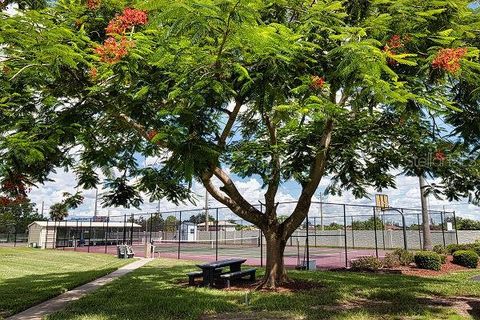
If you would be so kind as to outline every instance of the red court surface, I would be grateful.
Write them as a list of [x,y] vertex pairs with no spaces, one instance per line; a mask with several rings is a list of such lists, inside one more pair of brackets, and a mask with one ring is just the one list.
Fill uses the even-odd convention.
[[[375,249],[357,249],[349,248],[345,257],[345,250],[341,248],[310,247],[309,260],[316,260],[317,269],[334,269],[347,267],[345,261],[347,261],[349,267],[349,260],[363,256],[372,255],[376,255]],[[179,257],[183,260],[205,261],[207,262],[216,260],[216,253],[214,248],[202,248],[180,247],[180,255],[178,251],[178,246],[171,246],[167,247],[157,247],[155,255],[155,258],[165,258],[176,259]],[[218,249],[218,260],[233,258],[247,258],[247,265],[258,266],[262,266],[260,247],[236,248]],[[299,248],[292,246],[286,247],[284,260],[286,266],[291,267],[301,264],[306,257],[306,252],[304,247]],[[107,246],[88,246],[73,248],[60,248],[57,250],[73,250],[81,252],[102,253],[107,254],[116,255],[117,249],[115,245]],[[136,256],[141,257],[145,257],[145,245],[140,244],[132,246]],[[379,250],[378,257],[384,257],[386,251]],[[266,257],[265,247],[263,253],[263,264],[265,263]]]

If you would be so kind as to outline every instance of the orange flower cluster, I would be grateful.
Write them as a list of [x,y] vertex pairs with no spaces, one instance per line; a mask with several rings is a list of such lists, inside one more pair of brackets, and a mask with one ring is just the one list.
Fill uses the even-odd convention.
[[15,174],[1,182],[0,189],[3,193],[4,192],[10,196],[0,196],[0,206],[4,206],[20,204],[28,200],[26,194],[32,190],[26,187],[25,181],[25,177],[19,174]]
[[122,15],[118,15],[112,19],[106,29],[107,34],[124,34],[127,30],[134,26],[139,25],[145,25],[148,21],[148,17],[145,11],[129,8],[125,8]]
[[98,71],[96,67],[92,67],[89,71],[89,76],[92,80],[96,80],[96,79],[98,76]]
[[432,63],[432,67],[436,69],[440,69],[446,71],[450,73],[457,73],[461,66],[460,61],[467,53],[467,48],[444,48],[439,51],[435,57]]
[[19,195],[14,198],[3,197],[5,196],[0,197],[0,206],[4,206],[15,205],[21,204],[27,201],[27,197],[20,195]]
[[311,83],[310,85],[312,89],[316,89],[317,90],[323,88],[324,84],[325,86],[325,81],[324,77],[314,76],[313,75],[311,79]]
[[[383,51],[394,55],[401,53],[402,49],[405,47],[405,43],[409,42],[411,39],[411,37],[406,35],[402,36],[395,34],[389,39],[384,47]],[[394,60],[390,58],[388,60],[389,65],[396,66],[399,64]]]
[[147,137],[150,142],[158,133],[158,131],[154,130],[150,130],[149,132],[148,130]]
[[[145,11],[129,8],[125,8],[122,14],[117,16],[110,21],[106,29],[106,33],[110,36],[106,39],[102,45],[95,48],[95,53],[100,56],[100,61],[112,64],[119,61],[128,54],[128,50],[134,46],[134,42],[126,39],[125,34],[126,30],[138,25],[143,25],[147,23],[148,19],[147,13]],[[90,76],[94,79],[97,75],[96,69],[94,70],[90,70]],[[115,36],[120,35],[122,36],[120,40],[116,40]]]
[[444,152],[440,150],[439,150],[437,151],[436,151],[434,156],[435,160],[440,161],[445,161],[447,158]]
[[134,42],[130,41],[125,37],[122,37],[118,42],[114,37],[110,37],[105,40],[104,44],[95,48],[95,53],[100,56],[100,61],[112,64],[120,61],[123,57],[127,55],[130,48],[134,46]]
[[101,0],[87,0],[87,5],[88,9],[93,10],[94,10],[98,9],[101,5]]

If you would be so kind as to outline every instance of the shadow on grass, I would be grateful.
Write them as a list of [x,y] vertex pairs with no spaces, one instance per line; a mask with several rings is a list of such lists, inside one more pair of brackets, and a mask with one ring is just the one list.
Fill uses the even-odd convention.
[[91,281],[102,276],[112,272],[118,269],[118,267],[111,267],[97,270],[75,272],[55,273],[25,276],[0,280],[0,319],[17,313],[39,303],[54,297],[66,291]]
[[364,274],[345,272],[326,272],[304,273],[294,271],[290,272],[292,278],[319,281],[325,286],[321,289],[302,292],[289,293],[239,292],[181,286],[178,282],[186,278],[185,273],[194,269],[193,265],[171,266],[174,262],[161,262],[157,260],[151,265],[146,266],[124,277],[71,305],[64,311],[51,316],[47,319],[71,319],[94,320],[133,319],[196,319],[213,315],[219,315],[214,319],[250,319],[245,315],[270,313],[279,314],[278,318],[319,319],[338,319],[355,317],[364,318],[400,318],[412,316],[421,316],[434,319],[447,318],[456,313],[446,308],[451,307],[448,303],[438,303],[428,297],[438,296],[438,286],[456,285],[454,280],[410,277],[409,276]]

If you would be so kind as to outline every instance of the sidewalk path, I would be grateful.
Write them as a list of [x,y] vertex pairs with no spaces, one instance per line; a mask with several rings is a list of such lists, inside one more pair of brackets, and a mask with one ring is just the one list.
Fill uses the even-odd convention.
[[117,278],[127,274],[143,266],[154,259],[141,259],[122,267],[115,271],[105,276],[66,292],[56,297],[39,304],[6,319],[7,320],[40,320],[44,317],[50,314],[64,309],[68,303],[75,301],[86,295],[111,282]]

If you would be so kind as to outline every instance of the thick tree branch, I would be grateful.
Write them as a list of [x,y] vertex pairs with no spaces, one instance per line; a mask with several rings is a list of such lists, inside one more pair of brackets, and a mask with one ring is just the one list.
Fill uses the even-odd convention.
[[269,220],[275,219],[276,215],[275,197],[277,193],[280,182],[280,173],[281,165],[277,147],[278,146],[277,135],[276,130],[269,117],[267,114],[263,114],[263,118],[266,126],[269,133],[270,144],[273,149],[271,156],[272,174],[269,180],[268,187],[265,196],[266,214]]
[[312,164],[309,176],[309,181],[304,185],[296,206],[291,216],[285,220],[282,224],[284,227],[282,236],[286,238],[294,232],[305,218],[310,208],[311,203],[311,199],[315,192],[324,174],[327,161],[330,144],[334,126],[333,119],[328,119],[325,125],[324,131],[320,140],[319,147],[313,164]]
[[[137,122],[133,119],[127,115],[123,113],[113,113],[112,116],[123,123],[129,126],[130,128],[134,130],[141,136],[147,140],[151,140],[150,139],[147,129],[141,124]],[[161,147],[165,148],[166,146],[164,142],[160,141],[156,143],[159,147]]]
[[240,110],[243,103],[243,99],[239,98],[235,100],[235,105],[232,111],[230,112],[229,117],[220,137],[218,141],[218,146],[222,148],[224,148],[226,144],[226,141],[231,132],[232,129],[238,116]]
[[207,190],[215,199],[229,208],[237,215],[241,218],[254,224],[262,228],[265,226],[265,222],[262,213],[245,200],[240,194],[236,188],[232,180],[218,167],[214,169],[215,176],[223,183],[222,190],[214,186],[211,180],[213,173],[205,172],[202,176],[202,182]]

